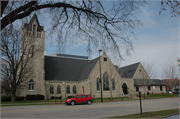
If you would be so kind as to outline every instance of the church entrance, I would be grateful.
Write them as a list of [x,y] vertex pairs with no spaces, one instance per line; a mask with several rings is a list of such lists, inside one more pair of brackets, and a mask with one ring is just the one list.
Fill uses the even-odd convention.
[[124,94],[128,94],[127,85],[124,83],[123,82],[122,89]]

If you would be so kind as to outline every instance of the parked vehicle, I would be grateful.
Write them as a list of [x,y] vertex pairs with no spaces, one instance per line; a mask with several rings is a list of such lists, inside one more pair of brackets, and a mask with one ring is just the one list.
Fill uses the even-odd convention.
[[173,91],[173,94],[179,94],[179,91]]
[[65,104],[69,104],[73,105],[78,104],[86,103],[90,105],[93,101],[92,97],[90,96],[92,95],[86,94],[79,94],[69,99],[67,99],[65,100]]
[[171,94],[173,92],[169,91],[166,91],[166,93]]

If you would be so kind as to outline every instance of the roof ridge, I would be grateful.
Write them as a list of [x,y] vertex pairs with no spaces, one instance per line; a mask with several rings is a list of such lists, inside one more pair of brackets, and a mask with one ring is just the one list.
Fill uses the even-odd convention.
[[62,58],[69,59],[82,60],[89,61],[89,59],[85,59],[75,58],[68,57],[58,56],[44,55],[45,56],[51,57]]
[[120,67],[120,69],[126,67],[137,64],[141,63],[139,62],[132,64],[126,66]]

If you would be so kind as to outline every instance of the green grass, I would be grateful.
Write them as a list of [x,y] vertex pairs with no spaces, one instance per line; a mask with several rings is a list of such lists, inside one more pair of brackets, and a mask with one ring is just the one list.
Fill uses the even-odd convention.
[[[55,100],[26,100],[24,101],[7,102],[1,102],[1,106],[3,107],[4,106],[20,106],[35,105],[51,105],[55,104]],[[61,100],[56,100],[56,104],[57,102],[59,105],[60,101]],[[64,99],[60,102],[63,103],[64,103],[65,99]]]
[[[173,97],[172,94],[168,94],[164,93],[166,94],[150,94],[149,97],[151,99],[166,98],[179,97],[179,94],[173,94]],[[144,98],[144,95],[142,95],[142,98]],[[148,97],[148,96],[147,95],[147,97]]]
[[170,110],[165,110],[150,112],[145,112],[141,114],[140,113],[136,114],[128,115],[121,116],[111,117],[109,118],[160,118],[172,115],[177,114],[179,114],[179,109],[168,109]]

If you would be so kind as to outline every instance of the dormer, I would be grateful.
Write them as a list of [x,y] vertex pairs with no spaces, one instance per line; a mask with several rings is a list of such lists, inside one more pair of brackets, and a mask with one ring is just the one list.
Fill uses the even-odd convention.
[[24,23],[24,27],[26,30],[26,35],[29,36],[38,37],[42,37],[42,31],[44,31],[44,26],[40,26],[39,21],[36,14],[34,14],[32,18],[29,23],[30,24]]

